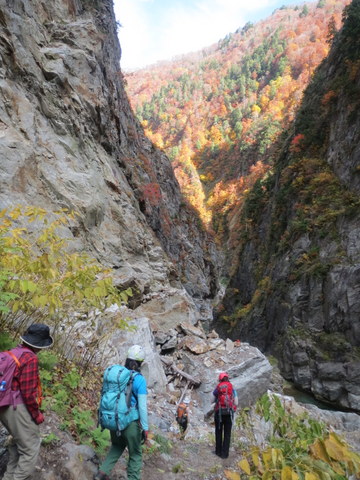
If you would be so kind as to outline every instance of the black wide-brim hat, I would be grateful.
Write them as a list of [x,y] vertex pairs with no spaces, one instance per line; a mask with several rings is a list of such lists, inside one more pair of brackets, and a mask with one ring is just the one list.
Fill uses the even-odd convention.
[[53,339],[50,334],[50,331],[48,326],[44,324],[32,324],[27,330],[20,338],[23,342],[32,347],[40,349],[49,348],[53,343]]

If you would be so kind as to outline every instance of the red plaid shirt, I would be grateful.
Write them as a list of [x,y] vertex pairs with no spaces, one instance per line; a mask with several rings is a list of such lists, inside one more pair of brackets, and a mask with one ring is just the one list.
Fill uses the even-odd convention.
[[40,412],[39,407],[39,388],[40,384],[38,364],[38,360],[35,353],[25,346],[21,345],[25,352],[19,357],[20,367],[16,367],[12,383],[12,390],[20,390],[24,402],[30,414],[34,420],[37,418]]

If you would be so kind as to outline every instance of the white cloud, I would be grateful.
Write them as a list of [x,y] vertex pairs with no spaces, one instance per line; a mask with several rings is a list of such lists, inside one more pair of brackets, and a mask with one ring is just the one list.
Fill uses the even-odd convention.
[[122,25],[119,35],[122,52],[121,68],[125,70],[129,70],[145,66],[160,60],[169,59],[177,55],[199,50],[216,42],[229,33],[246,24],[250,10],[254,12],[279,3],[279,0],[220,0],[200,0],[175,2],[167,0],[115,0],[114,4],[116,17]]

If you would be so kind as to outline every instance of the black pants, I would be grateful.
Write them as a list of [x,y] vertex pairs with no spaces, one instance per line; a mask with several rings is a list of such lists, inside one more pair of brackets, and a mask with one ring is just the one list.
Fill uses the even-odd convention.
[[230,440],[231,436],[232,422],[232,415],[228,414],[220,414],[219,412],[215,412],[215,435],[216,445],[215,454],[223,458],[228,458],[229,454]]

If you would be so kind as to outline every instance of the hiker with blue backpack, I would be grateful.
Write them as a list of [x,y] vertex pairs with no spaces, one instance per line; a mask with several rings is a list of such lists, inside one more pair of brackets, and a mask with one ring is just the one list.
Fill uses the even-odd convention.
[[218,378],[219,382],[213,393],[213,401],[215,404],[215,454],[224,459],[228,458],[230,443],[232,426],[234,419],[234,414],[237,408],[238,402],[238,398],[237,393],[233,386],[229,380],[229,376],[227,372],[221,372]]
[[23,342],[15,348],[5,352],[0,352],[0,420],[11,435],[8,447],[9,457],[6,471],[3,477],[4,480],[25,480],[31,475],[35,467],[41,444],[39,424],[44,423],[44,417],[40,409],[42,399],[37,354],[42,350],[50,347],[53,343],[48,326],[43,324],[32,324],[20,338]]
[[128,351],[125,365],[113,365],[105,369],[99,409],[99,422],[102,428],[110,429],[111,441],[111,447],[94,480],[108,480],[111,471],[127,446],[129,456],[127,467],[127,480],[140,480],[142,465],[142,443],[147,442],[148,432],[147,397],[147,389],[146,380],[140,372],[145,356],[143,348],[138,345],[133,345]]

